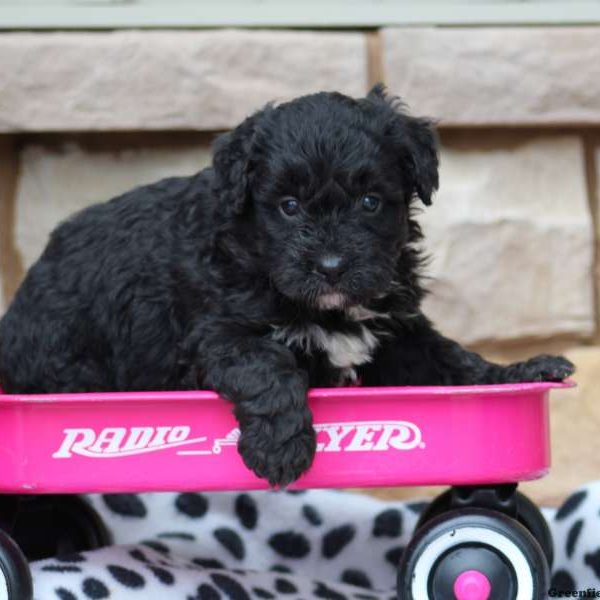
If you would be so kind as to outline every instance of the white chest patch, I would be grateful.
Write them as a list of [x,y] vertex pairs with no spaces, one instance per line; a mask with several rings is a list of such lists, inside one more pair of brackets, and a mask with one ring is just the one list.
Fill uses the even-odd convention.
[[318,325],[310,325],[302,328],[296,328],[292,326],[276,328],[273,334],[273,339],[282,342],[291,348],[296,347],[309,354],[314,351],[319,350],[324,351],[327,355],[331,365],[338,368],[345,369],[369,362],[372,357],[372,353],[378,344],[378,339],[366,326],[360,325],[360,334],[352,334],[337,332],[328,332]]

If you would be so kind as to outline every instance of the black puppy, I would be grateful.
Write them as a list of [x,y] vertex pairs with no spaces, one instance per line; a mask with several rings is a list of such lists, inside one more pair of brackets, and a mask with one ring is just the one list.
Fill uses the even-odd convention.
[[362,382],[363,386],[472,384],[563,379],[574,371],[565,358],[544,356],[508,366],[495,365],[438,334],[419,309],[423,293],[419,279],[419,227],[411,213],[417,197],[428,206],[439,181],[436,142],[430,121],[409,117],[398,102],[388,98],[379,86],[365,98],[356,100],[334,93],[320,93],[259,111],[216,142],[213,166],[192,177],[167,179],[82,211],[56,228],[43,255],[31,269],[0,325],[0,380],[8,393],[213,388],[232,401],[241,427],[240,452],[246,464],[272,484],[289,484],[310,467],[315,450],[315,436],[306,399],[307,388]]

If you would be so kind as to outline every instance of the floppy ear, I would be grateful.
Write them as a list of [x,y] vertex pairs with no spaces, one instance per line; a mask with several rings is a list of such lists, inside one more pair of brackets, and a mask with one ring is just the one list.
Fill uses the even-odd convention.
[[258,113],[247,118],[235,129],[218,137],[213,144],[213,165],[215,173],[217,188],[228,210],[233,214],[241,214],[250,200],[251,160],[251,155]]
[[376,84],[368,94],[366,100],[375,110],[376,114],[382,121],[384,143],[388,143],[393,152],[397,154],[403,166],[409,165],[410,193],[419,197],[425,205],[431,205],[432,196],[439,184],[438,166],[437,137],[431,120],[412,117],[407,114],[405,107],[399,98],[388,97],[383,84]]

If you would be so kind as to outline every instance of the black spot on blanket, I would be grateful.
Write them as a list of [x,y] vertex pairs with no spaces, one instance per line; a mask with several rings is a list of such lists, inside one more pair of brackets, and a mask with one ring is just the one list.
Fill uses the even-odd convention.
[[158,535],[159,538],[166,539],[172,539],[189,541],[193,541],[197,538],[194,535],[186,532],[165,532]]
[[156,566],[151,565],[148,567],[160,582],[166,585],[173,585],[175,581],[173,574],[164,568]]
[[568,558],[572,557],[575,547],[577,541],[583,527],[583,520],[579,518],[571,527],[567,535],[566,546],[566,554]]
[[258,511],[255,500],[248,494],[240,494],[235,501],[235,511],[242,525],[247,529],[254,529],[256,526],[258,518]]
[[429,502],[421,501],[419,502],[413,502],[406,504],[406,507],[414,513],[419,515],[420,514],[429,506]]
[[570,515],[583,503],[587,496],[587,491],[583,490],[575,493],[568,497],[567,499],[555,514],[555,520],[559,521],[564,519]]
[[250,600],[250,596],[238,581],[224,574],[218,574],[211,574],[211,578],[217,587],[231,600]]
[[142,551],[136,548],[136,549],[131,550],[129,553],[131,557],[138,561],[146,563],[150,561],[148,559]]
[[391,564],[395,568],[397,568],[404,552],[404,547],[397,546],[392,548],[385,553],[385,558],[387,562]]
[[208,500],[200,494],[196,493],[183,493],[178,495],[175,501],[176,509],[181,513],[191,518],[200,518],[204,516],[208,509]]
[[112,512],[122,516],[137,518],[144,518],[147,514],[147,510],[144,504],[140,498],[134,494],[104,494],[102,497],[105,504]]
[[169,548],[165,545],[157,541],[151,540],[141,542],[143,545],[152,549],[161,554],[168,555],[170,552]]
[[114,579],[126,587],[133,589],[141,588],[145,586],[145,580],[143,576],[132,570],[116,565],[108,565],[107,569]]
[[193,558],[192,563],[206,569],[224,569],[225,565],[216,559],[210,558]]
[[65,573],[75,573],[82,572],[82,569],[80,567],[72,565],[47,565],[41,568],[42,571],[50,572]]
[[553,588],[560,592],[571,592],[575,590],[575,583],[571,575],[567,571],[563,570],[557,570],[553,575],[551,581],[550,588]]
[[272,535],[269,539],[269,544],[279,555],[289,558],[302,558],[309,554],[310,550],[310,544],[307,538],[302,534],[292,531],[285,531]]
[[351,542],[355,535],[356,531],[354,526],[350,524],[346,524],[335,528],[326,533],[323,538],[322,547],[322,553],[324,557],[329,559],[335,557],[342,551],[345,546]]
[[95,578],[89,577],[84,580],[82,584],[82,589],[86,597],[95,600],[99,600],[110,597],[110,593],[106,585],[101,581]]
[[376,516],[372,533],[374,537],[396,537],[402,534],[402,516],[399,510],[395,509],[389,509],[382,512]]
[[341,576],[341,581],[348,584],[363,588],[370,589],[372,588],[372,584],[369,578],[364,571],[356,569],[346,569]]
[[298,591],[295,585],[290,581],[286,579],[282,578],[277,578],[275,581],[275,589],[279,592],[283,594],[292,594]]
[[270,569],[270,571],[284,573],[293,573],[292,569],[285,565],[275,564]]
[[313,593],[317,597],[326,599],[327,600],[346,600],[346,596],[329,587],[321,582],[317,582],[317,586]]
[[215,588],[208,584],[203,584],[198,587],[197,592],[196,598],[189,598],[189,600],[221,600],[221,595]]
[[81,563],[86,561],[86,557],[81,554],[77,553],[71,553],[67,554],[61,555],[55,557],[55,560],[66,563]]
[[238,560],[242,560],[245,555],[245,549],[243,541],[239,535],[232,529],[223,527],[216,529],[213,533],[214,536],[220,543],[224,547]]
[[63,588],[58,588],[54,590],[59,600],[77,600],[77,597],[71,592]]
[[275,595],[268,591],[262,588],[257,587],[253,587],[252,591],[257,597],[266,600],[271,600],[275,598]]
[[320,514],[314,506],[310,505],[304,505],[302,508],[302,514],[310,524],[315,526],[319,526],[324,522]]
[[592,568],[596,576],[600,579],[600,548],[593,553],[587,553],[584,558],[584,561],[586,565]]

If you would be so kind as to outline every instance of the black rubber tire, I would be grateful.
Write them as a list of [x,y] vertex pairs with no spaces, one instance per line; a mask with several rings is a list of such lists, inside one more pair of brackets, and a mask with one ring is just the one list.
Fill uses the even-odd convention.
[[517,491],[517,519],[533,536],[537,540],[545,555],[551,570],[554,560],[554,551],[553,540],[551,532],[547,522],[537,505],[531,501],[528,497]]
[[81,497],[74,495],[41,495],[21,499],[20,507],[11,533],[21,548],[28,560],[32,561],[55,556],[59,556],[91,550],[110,545],[111,537],[99,515],[89,503]]
[[421,513],[414,529],[418,530],[433,519],[451,510],[450,502],[452,493],[452,487],[437,496],[431,501]]
[[[534,537],[540,545],[546,557],[549,567],[552,567],[554,559],[554,551],[552,535],[546,520],[543,516],[539,508],[526,496],[517,490],[515,493],[517,514],[516,518]],[[453,509],[450,504],[452,489],[449,489],[436,497],[427,507],[421,515],[416,526],[417,530],[432,519]]]
[[9,600],[31,600],[33,596],[33,588],[31,574],[27,560],[15,542],[4,531],[0,530],[0,598],[7,597],[2,594],[6,594]]
[[[543,550],[530,532],[516,520],[496,511],[481,509],[469,508],[450,511],[432,518],[417,530],[414,537],[405,550],[398,569],[397,592],[399,600],[449,600],[454,598],[452,587],[455,577],[465,570],[475,569],[484,572],[491,579],[492,591],[489,600],[514,600],[517,588],[530,580],[532,592],[530,600],[546,600],[549,583],[549,569]],[[520,556],[521,568],[513,563],[509,555],[497,547],[500,539]],[[486,557],[493,558],[494,563],[490,567],[490,572],[486,573]],[[471,563],[477,555],[485,557],[476,564]]]

